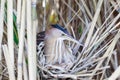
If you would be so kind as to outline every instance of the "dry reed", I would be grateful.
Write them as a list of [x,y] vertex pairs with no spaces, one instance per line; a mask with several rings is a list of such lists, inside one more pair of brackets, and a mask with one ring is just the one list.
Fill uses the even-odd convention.
[[[120,62],[120,56],[119,52],[120,46],[118,43],[120,42],[119,38],[120,38],[120,1],[118,0],[75,0],[29,0],[0,0],[0,57],[0,79],[2,80],[6,79],[7,80],[42,80],[51,78],[52,79],[65,79],[69,78],[77,80],[78,79],[82,80],[86,79],[91,80],[102,80],[106,79],[111,80],[119,79],[120,67],[119,68]],[[46,63],[46,58],[44,52],[44,42],[41,42],[37,47],[36,37],[37,33],[43,31],[52,23],[50,21],[52,10],[57,16],[54,17],[55,20],[60,19],[57,22],[65,27],[74,38],[72,38],[65,36],[58,38],[53,49],[53,52],[55,56],[54,61],[62,62],[61,60],[63,57],[61,49],[62,49],[62,44],[66,44],[66,53],[64,56],[64,60],[67,62],[69,56],[74,62],[68,63],[55,65]],[[19,43],[17,45],[15,40],[18,39]],[[15,37],[15,34],[18,34],[17,38]],[[74,52],[77,56],[73,55]]]

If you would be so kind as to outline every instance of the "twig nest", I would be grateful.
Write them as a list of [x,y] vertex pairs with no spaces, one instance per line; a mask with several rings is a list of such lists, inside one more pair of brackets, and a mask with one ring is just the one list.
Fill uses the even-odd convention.
[[[51,51],[52,52],[47,55],[44,53],[45,51],[45,47],[47,46],[45,42],[46,41],[41,42],[38,46],[38,54],[37,52],[38,57],[38,61],[39,65],[38,66],[41,71],[42,75],[47,78],[66,78],[79,79],[83,80],[84,79],[90,79],[99,75],[103,74],[103,72],[106,68],[107,69],[111,67],[105,64],[107,63],[103,61],[105,60],[109,60],[112,54],[113,53],[109,53],[109,52],[111,49],[106,46],[113,45],[112,41],[110,38],[107,42],[107,44],[105,43],[102,44],[99,42],[92,44],[90,45],[92,46],[85,47],[78,42],[78,41],[73,38],[65,36],[62,36],[58,38],[55,40],[54,46],[53,43],[48,47],[49,49],[53,44]],[[84,48],[80,51],[75,51],[73,50],[77,50],[75,46],[78,45],[78,44]],[[50,59],[50,62],[48,56],[52,56],[50,55],[53,54],[52,59]],[[113,41],[114,41],[117,39],[115,38]],[[110,54],[111,55],[106,55],[106,54]],[[77,52],[76,54],[73,52]],[[46,50],[48,49],[46,47]]]
[[[46,45],[45,47],[46,42],[45,44],[45,41],[44,41],[39,44],[37,50],[38,48],[38,54],[37,52],[38,58],[39,62],[38,60],[40,66],[46,69],[52,73],[55,74],[69,73],[71,68],[72,67],[74,63],[77,58],[77,57],[73,52],[73,47],[75,44],[79,44],[79,42],[71,37],[62,36],[60,37],[56,39],[55,38],[55,43],[52,43],[52,45]],[[49,50],[50,49],[52,53],[47,54],[47,56],[44,52],[46,51],[44,50]],[[50,56],[51,58],[51,55],[53,55],[52,58],[47,59],[49,58],[47,57]]]

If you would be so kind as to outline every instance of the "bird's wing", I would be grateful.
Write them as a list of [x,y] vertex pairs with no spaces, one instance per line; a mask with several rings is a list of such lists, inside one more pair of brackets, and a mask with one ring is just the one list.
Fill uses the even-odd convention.
[[45,31],[43,31],[37,34],[37,45],[38,45],[42,42],[44,41],[45,35]]

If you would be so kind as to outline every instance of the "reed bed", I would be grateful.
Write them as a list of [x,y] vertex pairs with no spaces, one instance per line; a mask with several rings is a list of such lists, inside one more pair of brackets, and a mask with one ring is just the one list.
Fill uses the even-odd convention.
[[[120,1],[118,0],[0,0],[0,57],[0,80],[47,80],[51,79],[51,80],[55,79],[56,80],[60,79],[64,80],[68,79],[75,80],[113,80],[120,79],[120,58],[119,60],[120,54]],[[72,63],[54,64],[50,64],[46,63],[46,58],[44,53],[44,49],[45,43],[44,41],[37,45],[36,38],[37,33],[44,31],[50,25],[56,23],[60,24],[66,28],[73,37],[73,39],[63,36],[57,39],[54,47],[53,48],[53,52],[55,56],[54,61],[58,60],[58,63],[61,63],[62,53],[61,51],[63,42],[66,46],[66,53],[64,57],[65,62],[67,62],[69,56],[72,60]]]

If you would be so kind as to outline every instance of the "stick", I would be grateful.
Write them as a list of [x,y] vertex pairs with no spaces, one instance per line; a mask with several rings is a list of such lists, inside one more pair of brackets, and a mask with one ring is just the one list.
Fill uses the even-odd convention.
[[23,54],[24,48],[23,50],[24,46],[24,42],[25,28],[25,1],[27,0],[23,0],[22,11],[21,24],[20,34],[19,37],[20,35],[19,41],[19,45],[18,58],[18,64],[17,62],[18,66],[17,64],[18,68],[18,73],[17,80],[22,80],[22,73],[23,61],[22,62],[23,58]]
[[21,2],[22,4],[21,0],[18,0],[17,3],[17,23],[18,35],[19,35],[20,24],[21,16]]
[[32,16],[31,11],[31,0],[27,0],[27,35],[28,49],[28,66],[29,76],[29,80],[36,80],[36,72],[35,74],[36,70],[35,65],[36,62],[35,57],[35,53],[33,53],[33,37],[32,39],[33,35],[32,32],[33,34],[32,29],[33,29],[32,26],[32,19],[31,14]]
[[11,61],[10,54],[9,54],[7,45],[3,45],[2,48],[3,48],[3,52],[5,57],[5,60],[7,65],[9,77],[9,80],[15,80],[14,69],[14,68]]
[[[2,52],[1,47],[3,35],[3,29],[4,23],[3,25],[4,15],[4,10],[5,0],[1,0],[1,4],[0,9],[1,7],[0,11],[1,9],[0,14],[0,62],[2,59],[2,53],[1,50]],[[0,66],[0,71],[1,69],[1,64]]]
[[8,35],[7,34],[8,44],[8,49],[10,56],[12,64],[12,67],[14,67],[14,47],[13,34],[13,0],[7,0],[7,7],[8,5],[7,10],[7,16],[8,14],[7,19],[7,25],[8,23],[7,27]]
[[109,80],[116,80],[120,75],[120,66],[119,66],[108,79]]

